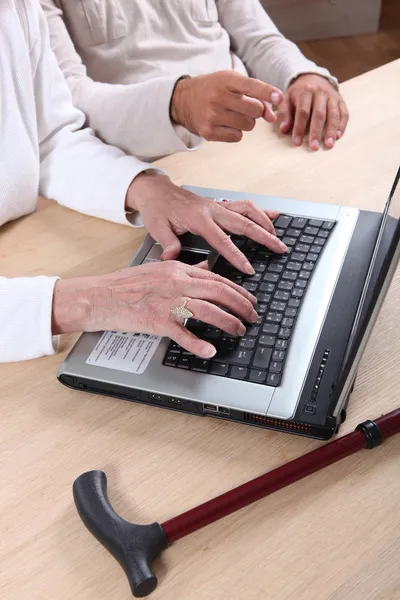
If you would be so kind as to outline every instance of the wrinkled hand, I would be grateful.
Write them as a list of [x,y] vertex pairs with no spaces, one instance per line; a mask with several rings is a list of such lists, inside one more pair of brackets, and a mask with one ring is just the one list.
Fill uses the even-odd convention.
[[298,146],[302,144],[308,125],[309,127],[309,147],[315,151],[320,148],[322,137],[326,148],[330,149],[334,147],[336,141],[343,136],[349,119],[349,114],[345,103],[340,94],[327,79],[321,76],[312,74],[306,74],[300,76],[289,86],[279,107],[277,115],[281,133],[285,134],[291,131],[293,142]]
[[140,212],[143,222],[150,234],[163,248],[162,260],[171,260],[177,258],[181,250],[181,245],[177,236],[190,232],[203,238],[235,267],[245,273],[254,275],[254,271],[247,259],[231,240],[226,231],[239,235],[243,235],[278,253],[287,252],[287,247],[277,238],[271,220],[278,216],[277,212],[265,211],[249,201],[237,201],[229,203],[217,203],[210,199],[200,197],[173,184],[167,176],[145,174],[141,174],[133,180],[128,192],[126,204],[129,208]]
[[[95,331],[112,330],[154,334],[171,338],[190,352],[204,358],[210,358],[215,355],[217,349],[209,343],[198,338],[184,327],[182,322],[171,314],[171,308],[183,306],[188,298],[187,307],[197,319],[221,329],[232,336],[244,335],[245,327],[239,318],[246,322],[256,322],[257,314],[254,309],[255,299],[250,293],[226,279],[209,271],[174,261],[169,261],[164,263],[152,263],[122,270],[108,275],[57,281],[53,301],[53,334],[81,331]],[[218,306],[226,308],[234,314],[230,314]]]
[[179,81],[175,89],[171,105],[171,112],[174,122],[180,124],[193,133],[200,136],[209,141],[238,142],[243,138],[243,131],[251,131],[254,127],[257,119],[263,116],[266,121],[273,123],[276,118],[268,103],[279,105],[282,99],[282,92],[278,89],[259,80],[242,75],[233,71],[222,71],[200,76]]

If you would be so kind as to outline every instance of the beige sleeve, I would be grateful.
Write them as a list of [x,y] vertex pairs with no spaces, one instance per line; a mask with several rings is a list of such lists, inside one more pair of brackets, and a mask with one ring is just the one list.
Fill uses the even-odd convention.
[[230,36],[233,51],[242,59],[250,76],[260,79],[285,91],[292,81],[301,74],[308,73],[315,73],[327,78],[337,88],[338,82],[326,69],[319,67],[304,56],[296,45],[285,38],[278,30],[263,8],[258,0],[218,0],[217,4],[220,22]]
[[56,55],[60,67],[71,90],[74,104],[86,115],[87,123],[97,136],[105,141],[142,160],[151,161],[163,156],[176,152],[197,148],[201,139],[185,130],[184,135],[171,123],[169,111],[171,97],[177,76],[159,78],[137,84],[119,85],[96,82],[88,76],[86,68],[76,50],[64,22],[62,10],[58,8],[53,0],[41,0],[41,4],[48,21],[52,48]]

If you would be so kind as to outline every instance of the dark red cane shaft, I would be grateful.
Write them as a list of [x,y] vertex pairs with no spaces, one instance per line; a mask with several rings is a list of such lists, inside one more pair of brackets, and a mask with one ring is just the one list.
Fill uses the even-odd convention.
[[[334,441],[244,484],[163,523],[162,527],[170,543],[234,512],[262,498],[352,454],[366,447],[366,440],[362,431],[355,431]],[[400,408],[374,421],[381,430],[382,440],[400,431]]]

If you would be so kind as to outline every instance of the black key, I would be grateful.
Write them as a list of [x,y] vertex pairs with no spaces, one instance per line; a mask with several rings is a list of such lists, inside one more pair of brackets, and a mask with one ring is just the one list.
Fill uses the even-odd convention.
[[247,282],[243,284],[243,288],[252,293],[256,291],[258,286],[257,283],[249,282]]
[[297,238],[285,236],[282,240],[284,244],[285,244],[288,246],[294,246],[297,242]]
[[258,303],[255,307],[255,309],[258,314],[259,315],[263,315],[266,313],[267,309],[267,304],[262,304]]
[[236,246],[241,247],[246,243],[246,238],[242,236],[235,235],[231,235],[231,240]]
[[244,278],[243,275],[238,274],[238,275],[229,276],[228,279],[233,282],[237,284],[237,285],[241,285],[243,281]]
[[302,270],[308,271],[312,271],[314,267],[314,263],[310,262],[304,262],[302,266]]
[[276,339],[274,336],[262,335],[261,335],[258,341],[258,344],[262,346],[271,347],[273,347],[275,343]]
[[288,303],[288,306],[292,308],[298,308],[300,305],[300,300],[294,299],[296,298],[291,298]]
[[268,265],[264,262],[253,262],[252,265],[254,270],[258,273],[263,273],[265,270],[267,266]]
[[308,253],[306,258],[308,262],[316,262],[318,259],[318,254],[314,253]]
[[182,347],[175,342],[172,341],[170,344],[168,351],[168,353],[179,354],[181,353]]
[[323,223],[322,228],[326,230],[332,230],[335,224],[335,222],[334,222],[327,221]]
[[245,278],[245,281],[248,282],[257,282],[261,281],[261,275],[258,273],[257,273],[253,275]]
[[183,350],[182,352],[182,356],[184,356],[193,357],[194,355],[190,352],[186,350],[181,349]]
[[259,287],[259,291],[262,292],[271,293],[274,291],[275,287],[276,286],[272,283],[261,283]]
[[293,308],[286,308],[285,313],[284,313],[286,317],[294,318],[295,317],[297,313],[297,309]]
[[265,319],[267,322],[276,323],[280,323],[282,319],[282,313],[276,312],[268,312]]
[[327,237],[328,239],[329,233],[329,232],[325,230],[320,230],[318,233],[318,237],[321,237],[326,239]]
[[323,238],[321,238],[319,237],[315,239],[314,244],[318,246],[323,246],[325,244],[326,240]]
[[292,227],[296,228],[300,228],[300,229],[304,228],[307,224],[307,219],[305,218],[297,217],[295,218],[294,218],[291,224]]
[[285,291],[278,290],[274,295],[274,299],[281,301],[288,301],[290,297],[290,294],[287,292],[283,292]]
[[260,328],[256,326],[249,326],[246,331],[246,335],[252,337],[257,337],[259,333]]
[[[307,285],[307,281],[303,279],[300,279],[296,281],[295,286],[296,287],[301,289],[305,289]],[[307,273],[309,274],[309,272],[304,272]]]
[[294,281],[297,279],[297,275],[296,272],[292,271],[285,271],[282,276],[282,279],[285,280]]
[[268,303],[271,299],[271,294],[261,293],[257,293],[256,296],[258,302],[263,303]]
[[268,371],[269,369],[269,373],[281,373],[282,369],[282,363],[277,361],[273,361],[274,362],[271,362]]
[[299,262],[289,261],[287,265],[286,264],[286,269],[294,271],[300,271],[302,267],[302,264]]
[[318,228],[322,226],[323,222],[321,220],[315,219],[311,219],[308,224],[309,226],[314,227],[318,227]]
[[271,304],[270,309],[273,311],[283,312],[285,310],[286,306],[287,305],[283,302],[273,301]]
[[238,379],[242,380],[246,378],[248,372],[248,368],[235,366],[231,369],[229,376],[231,378]]
[[271,358],[272,352],[272,350],[268,348],[260,347],[256,350],[256,352],[253,361],[253,367],[261,369],[267,369]]
[[200,372],[207,373],[210,365],[210,361],[196,357],[192,359],[191,370]]
[[211,374],[222,376],[226,376],[227,372],[228,372],[229,366],[227,363],[220,363],[212,361],[209,371],[210,375]]
[[175,367],[178,363],[179,358],[179,354],[168,353],[164,361],[164,363],[166,366]]
[[280,254],[273,254],[275,255],[271,256],[270,261],[271,265],[273,263],[284,264],[287,262],[288,258],[287,254],[282,255]]
[[[272,360],[277,362],[281,362],[284,360],[286,352],[282,350],[274,350],[272,357]],[[271,371],[271,367],[269,370]]]
[[285,234],[285,229],[277,228],[279,229],[275,229],[276,236],[280,238]]
[[308,235],[315,236],[318,234],[318,228],[307,226],[304,230],[304,234]]
[[255,261],[259,262],[264,263],[268,262],[268,260],[271,256],[272,252],[266,249],[260,249],[260,247],[257,251],[255,258]]
[[[270,263],[267,269],[268,272],[276,273],[278,274],[282,272],[284,268],[285,267],[281,264],[277,263]],[[264,279],[265,281],[265,276]]]
[[217,340],[220,338],[221,330],[213,327],[205,327],[203,333],[202,337],[203,337],[210,340]]
[[302,262],[305,260],[306,256],[306,254],[304,253],[294,252],[293,254],[292,252],[291,259],[294,261],[298,261]]
[[294,237],[298,237],[301,235],[302,231],[299,229],[289,228],[286,233],[289,236]]
[[182,356],[179,361],[178,363],[178,367],[181,368],[185,369],[189,369],[191,365],[191,357],[189,356]]
[[274,221],[274,225],[275,229],[277,228],[281,228],[286,229],[290,224],[292,220],[292,217],[287,216],[283,215],[280,215],[276,221]]
[[286,291],[290,291],[293,289],[294,285],[292,282],[288,281],[280,281],[278,285],[278,289]]
[[229,336],[223,335],[220,340],[220,347],[222,351],[226,351],[233,350],[235,349],[238,341],[238,338],[233,337]]
[[271,373],[267,375],[267,385],[275,387],[279,386],[281,379],[281,374]]
[[302,235],[299,240],[301,244],[303,244],[310,245],[314,243],[315,238],[310,236]]
[[285,340],[289,339],[292,330],[290,329],[292,328],[283,328],[283,327],[279,330],[278,337]]
[[240,349],[231,351],[226,351],[224,349],[219,351],[214,360],[218,362],[227,362],[230,364],[241,366],[249,366],[252,355],[252,351],[244,350]]
[[293,318],[285,317],[282,321],[282,327],[290,328],[293,327],[294,321],[294,319]]
[[279,329],[278,325],[275,325],[271,323],[266,323],[268,324],[263,325],[262,330],[263,334],[274,335],[276,335],[277,334]]
[[[277,274],[273,273],[268,273],[268,272],[264,274],[263,280],[266,282],[275,283],[277,282],[279,278]],[[262,285],[261,283],[260,289],[262,292]]]
[[266,376],[266,371],[261,370],[251,369],[249,377],[249,381],[256,383],[260,383],[261,384],[265,382]]
[[292,292],[292,296],[296,298],[302,298],[303,294],[304,294],[304,290],[303,290],[299,288],[295,288]]
[[284,350],[286,349],[288,344],[286,340],[282,339],[278,339],[275,345],[275,349],[278,350]]
[[255,344],[255,339],[253,338],[245,337],[241,339],[239,343],[239,348],[248,349],[253,349]]
[[310,252],[316,254],[320,255],[319,254],[321,253],[322,249],[320,246],[317,246],[313,245],[312,247],[311,245]]
[[306,244],[297,244],[294,249],[295,252],[304,253],[306,253],[310,251],[310,246]]

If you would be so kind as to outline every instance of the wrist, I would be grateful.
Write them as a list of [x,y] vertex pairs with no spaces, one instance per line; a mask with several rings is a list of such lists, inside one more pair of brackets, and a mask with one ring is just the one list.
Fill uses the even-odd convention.
[[187,113],[188,99],[188,93],[191,83],[191,78],[188,76],[184,76],[177,81],[172,96],[170,110],[170,114],[172,122],[183,126],[188,129],[188,117]]
[[93,304],[90,298],[90,278],[75,278],[64,280],[61,279],[56,282],[53,295],[52,316],[52,331],[53,335],[68,333],[75,333],[89,330],[93,312]]
[[149,195],[154,194],[154,188],[159,178],[163,177],[169,179],[168,176],[163,174],[154,172],[150,173],[142,172],[135,177],[129,186],[126,197],[125,207],[128,212],[141,212],[142,206],[146,204],[149,198]]

